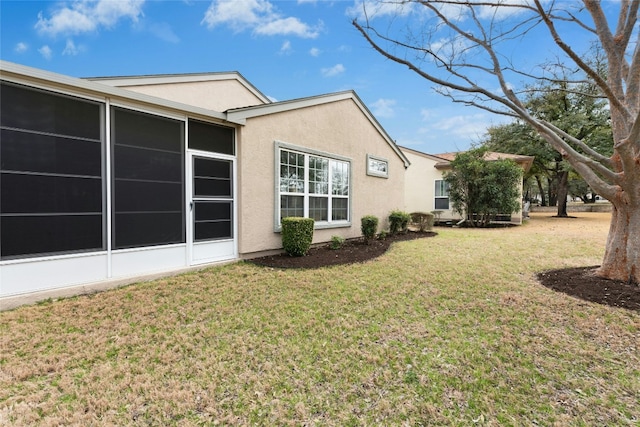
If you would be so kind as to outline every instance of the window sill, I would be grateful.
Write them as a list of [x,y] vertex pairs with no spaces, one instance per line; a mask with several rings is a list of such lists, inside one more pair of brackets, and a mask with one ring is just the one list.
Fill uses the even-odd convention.
[[[314,230],[328,229],[339,228],[347,228],[352,226],[352,223],[349,221],[338,221],[334,222],[316,222],[314,225]],[[274,232],[281,233],[282,229],[280,224],[275,227]]]

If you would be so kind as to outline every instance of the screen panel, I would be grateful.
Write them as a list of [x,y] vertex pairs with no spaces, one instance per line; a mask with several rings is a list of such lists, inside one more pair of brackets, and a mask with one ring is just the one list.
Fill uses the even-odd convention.
[[101,106],[97,103],[72,97],[6,83],[2,83],[0,89],[0,101],[2,105],[2,113],[0,121],[2,127],[26,129],[33,131],[64,135],[97,140],[101,139]]
[[113,169],[113,223],[112,240],[114,249],[118,249],[185,242],[184,154],[184,122],[145,113],[113,107],[112,111]]
[[44,255],[65,252],[84,251],[102,248],[103,242],[102,234],[95,231],[102,229],[102,214],[93,215],[60,215],[38,216],[3,216],[0,226],[2,237],[2,257],[5,258],[37,254]]
[[219,153],[231,155],[235,155],[235,143],[234,138],[235,128],[220,126],[193,120],[189,120],[189,148],[192,149]]
[[62,253],[105,249],[104,231],[105,227],[104,197],[105,185],[103,180],[104,156],[103,139],[104,105],[93,101],[3,82],[0,91],[0,230],[0,258],[5,259],[13,257],[42,256]]
[[233,203],[230,201],[196,201],[194,205],[194,213],[195,223],[194,240],[197,241],[226,238],[233,238],[232,220],[233,216]]

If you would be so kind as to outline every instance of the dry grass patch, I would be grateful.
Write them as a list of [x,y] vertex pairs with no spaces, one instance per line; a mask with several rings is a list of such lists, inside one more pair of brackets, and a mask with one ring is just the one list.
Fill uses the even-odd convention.
[[608,215],[588,213],[577,219],[565,220],[535,215],[525,227],[487,230],[441,229],[435,238],[398,243],[383,257],[365,264],[311,270],[281,271],[240,263],[97,294],[38,305],[1,313],[2,353],[0,360],[0,425],[412,425],[637,425],[640,421],[640,314],[584,302],[546,289],[533,280],[535,272],[552,268],[599,264],[608,226]]

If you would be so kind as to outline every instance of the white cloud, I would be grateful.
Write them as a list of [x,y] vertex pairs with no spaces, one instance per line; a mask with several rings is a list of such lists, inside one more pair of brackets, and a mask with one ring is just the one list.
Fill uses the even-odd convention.
[[48,60],[52,58],[52,55],[53,53],[51,49],[48,45],[45,45],[38,49],[38,51],[44,58]]
[[314,26],[308,24],[295,17],[283,17],[276,9],[270,1],[264,0],[213,0],[206,12],[201,24],[206,24],[207,28],[211,29],[219,25],[227,25],[235,31],[239,32],[250,29],[255,34],[271,36],[276,35],[290,35],[305,38],[317,38],[324,25],[321,21]]
[[373,114],[377,117],[390,118],[395,116],[395,112],[393,107],[396,105],[396,100],[390,99],[381,99],[376,100],[372,105],[372,110]]
[[170,43],[176,44],[180,42],[180,38],[176,35],[171,26],[168,23],[163,22],[159,23],[154,23],[149,26],[149,31],[154,35],[160,39],[166,41]]
[[62,53],[63,55],[67,55],[74,56],[80,53],[81,49],[77,47],[73,41],[74,40],[68,39],[66,43],[66,45]]
[[29,47],[26,43],[22,42],[18,42],[20,43],[17,43],[14,49],[16,53],[23,53],[27,51]]
[[292,48],[291,43],[289,40],[286,40],[282,45],[279,52],[280,55],[287,55],[291,53],[292,52]]
[[143,15],[142,8],[145,0],[121,0],[117,1],[107,0],[100,0],[96,1],[77,1],[70,4],[61,3],[48,19],[41,11],[38,15],[38,21],[35,25],[35,29],[41,34],[54,37],[58,35],[76,35],[82,33],[95,31],[102,27],[111,29],[120,19],[128,18],[135,22]]
[[361,20],[372,19],[387,16],[405,16],[411,13],[414,9],[415,5],[411,2],[389,2],[370,0],[354,0],[354,4],[350,7],[346,9],[346,15]]
[[[527,9],[518,7],[508,7],[482,6],[480,9],[479,18],[484,19],[490,19],[503,20],[527,12]],[[528,0],[503,0],[499,3],[510,6],[528,6],[535,7],[532,1]]]
[[324,77],[333,77],[338,75],[344,72],[345,71],[345,67],[341,64],[336,64],[335,66],[327,68],[323,68],[322,67],[321,72]]
[[309,54],[314,57],[318,57],[321,53],[321,50],[317,48],[314,47],[309,50]]
[[446,135],[449,139],[453,138],[461,143],[461,145],[465,145],[470,141],[478,141],[485,135],[488,128],[494,124],[495,117],[484,113],[480,113],[465,115],[452,115],[444,117],[442,112],[427,109],[423,109],[421,112],[422,121],[429,123],[421,131],[426,134],[437,135]]

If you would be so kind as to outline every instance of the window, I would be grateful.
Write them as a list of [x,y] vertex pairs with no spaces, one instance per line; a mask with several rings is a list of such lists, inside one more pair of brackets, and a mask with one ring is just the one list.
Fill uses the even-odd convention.
[[201,122],[190,119],[188,124],[189,138],[188,144],[190,149],[220,153],[230,155],[235,155],[234,128],[220,126],[209,123]]
[[449,187],[448,183],[444,180],[435,180],[435,210],[449,210]]
[[113,248],[117,249],[185,242],[184,181],[184,122],[144,113],[113,107],[111,116],[113,149],[112,181],[113,203]]
[[100,103],[2,82],[0,91],[1,121],[0,152],[0,258],[5,259],[27,256],[39,256],[73,252],[104,250],[106,246],[104,234],[105,227],[103,167],[103,139],[104,106]]
[[278,181],[279,195],[279,212],[278,225],[282,218],[293,216],[306,217],[312,218],[319,223],[342,225],[349,220],[350,170],[350,161],[333,158],[311,152],[297,151],[292,149],[279,147]]
[[379,177],[388,178],[388,160],[377,157],[371,155],[367,155],[367,175],[375,176]]
[[218,159],[199,157],[193,157],[193,190],[194,224],[194,241],[200,241],[229,238],[233,238],[233,164],[231,160]]

